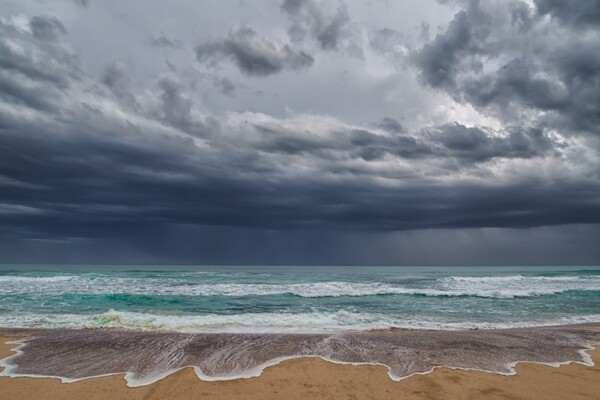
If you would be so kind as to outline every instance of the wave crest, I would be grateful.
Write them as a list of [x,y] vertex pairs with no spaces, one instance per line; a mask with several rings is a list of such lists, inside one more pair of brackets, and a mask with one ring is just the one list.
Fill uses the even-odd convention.
[[462,330],[469,329],[496,329],[507,328],[564,325],[600,322],[600,314],[555,318],[540,320],[505,322],[478,322],[474,321],[450,322],[431,317],[407,318],[399,318],[387,315],[355,312],[344,310],[333,312],[281,313],[252,313],[229,315],[210,314],[206,315],[160,315],[144,313],[116,311],[112,309],[104,313],[89,315],[63,314],[29,315],[0,315],[0,326],[8,326],[20,328],[43,327],[56,328],[108,328],[149,331],[172,331],[190,333],[317,333],[387,329],[391,328],[408,329]]
[[202,283],[160,278],[117,277],[104,275],[71,275],[46,277],[0,276],[0,295],[42,295],[47,296],[69,294],[96,295],[112,295],[116,294],[156,296],[228,296],[233,297],[256,296],[289,295],[311,298],[353,296],[355,297],[385,295],[409,295],[439,297],[452,297],[463,296],[505,299],[559,294],[570,291],[600,291],[600,276],[590,276],[576,277],[571,276],[549,277],[515,275],[511,276],[451,276],[429,281],[426,286],[417,282],[409,282],[402,285],[379,282],[362,283],[358,282],[328,281],[297,283]]

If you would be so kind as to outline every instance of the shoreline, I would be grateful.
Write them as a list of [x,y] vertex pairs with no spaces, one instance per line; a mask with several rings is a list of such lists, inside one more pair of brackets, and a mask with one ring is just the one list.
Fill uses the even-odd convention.
[[[589,352],[600,351],[600,332],[596,343],[578,351],[581,356],[581,360],[572,360],[560,362],[541,362],[525,360],[520,360],[504,365],[510,372],[492,371],[475,368],[454,367],[445,365],[433,366],[429,371],[417,372],[404,376],[395,376],[388,365],[375,362],[346,362],[332,359],[318,355],[298,355],[276,358],[256,367],[254,371],[248,371],[244,374],[214,377],[203,374],[198,367],[191,365],[184,366],[164,372],[148,381],[133,383],[128,378],[130,372],[123,371],[72,379],[55,375],[21,374],[14,374],[10,372],[11,365],[6,363],[14,356],[18,356],[22,348],[26,343],[22,341],[27,338],[7,340],[0,333],[0,342],[18,345],[9,350],[15,354],[0,358],[0,377],[42,379],[57,379],[62,383],[67,384],[114,376],[122,376],[129,388],[137,388],[152,385],[165,379],[171,375],[187,369],[192,370],[198,379],[205,382],[221,382],[241,380],[261,377],[266,370],[289,361],[318,359],[334,365],[359,366],[369,366],[384,367],[390,380],[397,382],[420,375],[428,375],[439,369],[445,369],[461,371],[469,371],[508,376],[513,376],[517,374],[517,366],[521,364],[533,364],[555,368],[559,368],[566,365],[577,364],[593,368],[596,364]],[[2,374],[5,371],[9,371],[6,375]]]
[[[515,363],[513,373],[508,375],[494,372],[437,366],[425,373],[416,373],[397,381],[390,379],[383,365],[339,363],[317,358],[303,356],[285,360],[263,368],[259,376],[215,381],[200,380],[193,367],[183,367],[148,385],[133,387],[127,386],[126,373],[116,373],[105,376],[87,378],[70,383],[63,383],[58,378],[42,377],[0,377],[0,399],[35,398],[76,400],[85,396],[90,400],[119,399],[158,399],[162,398],[185,399],[194,397],[256,400],[267,398],[285,398],[298,399],[308,396],[319,396],[323,398],[380,398],[384,399],[451,398],[479,397],[504,399],[508,398],[589,399],[600,398],[600,340],[600,328],[595,328],[596,342],[593,348],[582,350],[594,364],[586,365],[577,361],[559,365],[540,364],[523,361]],[[7,339],[23,341],[26,337],[4,336],[0,332],[0,359],[5,360],[7,356],[14,355],[15,344],[6,344]]]
[[[439,322],[426,321],[416,322],[411,320],[405,324],[396,322],[387,322],[381,326],[377,325],[319,326],[298,326],[294,327],[273,325],[263,326],[257,326],[241,324],[237,327],[219,328],[218,325],[210,327],[191,328],[185,325],[173,327],[160,321],[155,321],[159,316],[151,314],[121,312],[111,309],[104,313],[87,315],[88,318],[108,316],[108,320],[97,323],[51,324],[32,326],[28,324],[6,325],[0,324],[0,331],[29,331],[72,330],[117,330],[133,332],[190,333],[223,334],[263,334],[275,332],[289,334],[328,334],[362,332],[431,331],[501,330],[512,329],[523,329],[549,327],[560,327],[594,325],[600,324],[600,313],[582,316],[560,317],[555,318],[507,322]],[[138,317],[143,316],[149,320],[125,321],[120,318],[127,318],[126,313]]]
[[210,335],[214,334],[237,335],[252,335],[271,334],[294,335],[320,335],[354,333],[384,333],[407,332],[455,332],[478,331],[498,331],[532,329],[575,328],[588,328],[600,330],[600,321],[587,321],[583,322],[571,322],[563,324],[553,322],[536,324],[514,325],[483,327],[435,328],[431,327],[409,327],[394,326],[379,328],[308,331],[277,331],[273,332],[257,331],[211,331],[193,332],[181,331],[174,329],[153,329],[131,328],[123,326],[70,326],[62,327],[58,326],[46,327],[31,327],[9,326],[0,325],[0,336],[9,336],[14,335],[19,336],[51,331],[63,332],[76,331],[137,332],[163,334],[187,334]]
[[[145,376],[135,371],[118,369],[96,374],[91,373],[83,376],[69,376],[61,374],[45,373],[43,369],[36,372],[19,371],[19,358],[27,358],[26,351],[31,341],[67,337],[71,336],[80,342],[78,346],[91,347],[85,355],[98,356],[93,350],[99,335],[101,340],[114,344],[131,335],[146,340],[160,340],[166,337],[172,341],[209,340],[226,337],[251,341],[261,338],[284,340],[291,342],[302,340],[332,340],[333,336],[309,334],[267,334],[261,335],[225,334],[183,334],[159,332],[139,332],[127,330],[103,329],[40,329],[0,328],[0,337],[20,336],[18,340],[9,342],[13,354],[0,358],[0,377],[7,377],[59,379],[63,383],[72,383],[111,376],[122,375],[128,387],[141,387],[154,384],[185,369],[191,369],[198,380],[208,382],[220,382],[261,377],[265,370],[289,361],[304,359],[319,359],[325,362],[337,365],[360,366],[374,366],[386,368],[389,379],[397,382],[418,375],[427,375],[440,368],[464,371],[472,371],[510,376],[516,374],[516,369],[519,364],[537,364],[556,368],[564,365],[578,364],[590,367],[594,366],[594,362],[589,353],[595,351],[599,343],[600,331],[600,324],[582,324],[565,326],[484,330],[450,331],[390,329],[355,332],[356,339],[378,340],[380,344],[388,345],[387,338],[395,339],[400,335],[405,337],[419,335],[424,336],[429,340],[426,335],[447,336],[457,336],[459,340],[465,341],[472,340],[468,345],[480,345],[474,341],[473,333],[485,336],[490,335],[490,339],[502,339],[505,334],[511,335],[536,332],[551,333],[593,332],[594,339],[589,335],[580,337],[579,342],[569,342],[572,352],[571,357],[553,360],[537,360],[533,358],[514,359],[503,363],[495,368],[472,366],[448,363],[434,363],[430,367],[412,371],[403,370],[401,374],[395,372],[392,364],[375,360],[351,360],[315,352],[301,352],[277,356],[267,354],[262,361],[238,370],[241,365],[234,365],[234,370],[219,374],[208,374],[198,365],[190,363],[164,369]],[[486,353],[482,352],[476,356],[485,357]],[[344,332],[338,336],[351,336]],[[101,336],[116,335],[107,339]],[[221,346],[229,345],[226,340]],[[29,360],[37,358],[29,356]]]

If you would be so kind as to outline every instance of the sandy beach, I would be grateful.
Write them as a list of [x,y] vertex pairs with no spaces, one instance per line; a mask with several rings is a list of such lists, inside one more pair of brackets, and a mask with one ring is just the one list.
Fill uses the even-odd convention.
[[[445,399],[600,399],[600,348],[588,352],[596,363],[593,367],[577,364],[564,365],[557,368],[545,365],[521,363],[516,366],[517,375],[509,376],[485,372],[438,368],[428,374],[412,376],[397,382],[390,379],[386,367],[371,365],[343,365],[331,363],[317,358],[300,358],[286,361],[265,369],[260,377],[226,381],[208,382],[199,380],[191,368],[185,368],[155,383],[146,386],[131,388],[127,386],[122,374],[105,377],[94,378],[72,383],[61,383],[59,379],[42,378],[0,377],[0,399],[168,399],[295,399],[308,398],[331,399]],[[4,358],[12,354],[16,345],[5,342],[23,338],[16,336],[0,336],[0,357]]]
[[213,1],[0,0],[0,400],[288,400],[301,399],[600,400],[600,0],[301,0]]

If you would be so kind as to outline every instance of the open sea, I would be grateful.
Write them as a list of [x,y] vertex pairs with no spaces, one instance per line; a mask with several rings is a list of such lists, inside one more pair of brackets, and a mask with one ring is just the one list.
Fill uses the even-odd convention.
[[156,331],[172,331],[190,333],[321,333],[391,328],[435,329],[494,328],[558,325],[600,321],[600,267],[193,267],[171,266],[34,266],[2,265],[0,269],[0,326],[32,328],[59,327],[63,328],[104,327]]

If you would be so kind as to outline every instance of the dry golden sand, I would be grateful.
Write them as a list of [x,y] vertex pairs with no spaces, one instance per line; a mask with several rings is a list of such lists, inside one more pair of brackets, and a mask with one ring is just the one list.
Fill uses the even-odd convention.
[[[190,368],[179,371],[154,384],[137,388],[129,388],[121,375],[91,379],[65,385],[56,379],[0,377],[0,400],[63,399],[67,400],[124,399],[246,399],[250,400],[279,399],[497,399],[600,399],[600,364],[590,368],[579,364],[564,365],[559,368],[533,364],[521,364],[517,366],[517,376],[507,376],[481,372],[455,370],[440,368],[429,374],[414,376],[396,383],[389,378],[385,367],[364,365],[362,366],[340,365],[313,358],[304,358],[287,361],[266,369],[261,377],[217,382],[204,382],[199,380]],[[15,346],[4,343],[15,338],[0,337],[0,358],[7,357]],[[590,352],[596,362],[600,361],[600,347]]]

